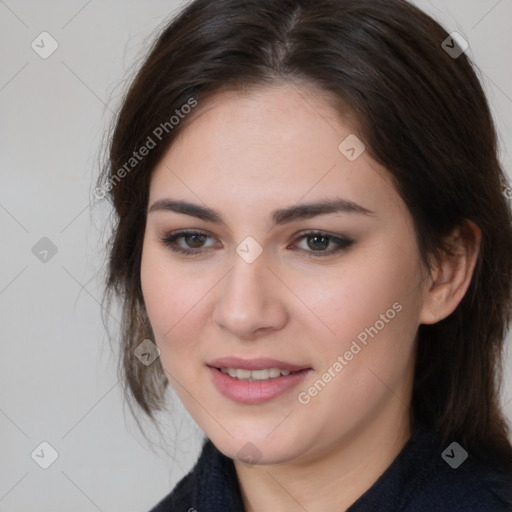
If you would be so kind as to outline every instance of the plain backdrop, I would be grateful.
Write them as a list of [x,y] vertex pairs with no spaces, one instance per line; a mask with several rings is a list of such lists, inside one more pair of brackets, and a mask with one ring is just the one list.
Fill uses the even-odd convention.
[[[0,320],[2,355],[0,363],[0,511],[148,512],[191,467],[200,449],[201,434],[176,399],[172,401],[171,412],[162,416],[162,438],[146,423],[142,424],[153,443],[140,434],[123,400],[115,364],[101,320],[101,272],[106,204],[92,197],[92,181],[97,174],[101,142],[124,89],[156,29],[185,4],[178,1],[109,0],[99,1],[0,0],[0,38],[2,53],[0,72],[0,225],[1,229]],[[512,4],[509,0],[424,0],[416,2],[451,31],[456,30],[469,42],[468,54],[476,60],[499,129],[502,161],[509,174],[512,167],[512,38],[511,34]],[[509,356],[502,401],[507,417],[512,420],[512,361]],[[45,60],[39,55],[57,44],[57,50]],[[48,469],[40,467],[54,458],[59,455]]]

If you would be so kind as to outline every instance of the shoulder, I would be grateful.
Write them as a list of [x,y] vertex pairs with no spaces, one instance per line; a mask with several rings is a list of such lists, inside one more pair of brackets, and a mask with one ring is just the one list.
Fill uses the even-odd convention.
[[195,476],[192,471],[182,479],[169,494],[150,510],[150,512],[170,512],[176,510],[182,510],[185,512],[189,511],[192,512],[193,508],[191,505],[193,498],[193,487]]
[[512,475],[505,473],[470,456],[460,466],[451,467],[440,455],[425,463],[427,467],[415,490],[407,493],[407,503],[404,510],[413,510],[419,512],[434,510],[443,511],[474,512],[512,512]]
[[512,480],[510,476],[505,475],[494,469],[473,460],[468,460],[464,465],[457,469],[439,466],[436,471],[432,473],[432,477],[417,494],[416,498],[411,501],[435,506],[435,510],[456,510],[462,512],[512,512]]
[[491,464],[487,464],[465,451],[461,446],[454,442],[446,446],[437,431],[420,426],[390,466],[367,492],[349,508],[350,512],[366,512],[370,510],[377,512],[467,512],[512,512],[512,475],[503,473]]

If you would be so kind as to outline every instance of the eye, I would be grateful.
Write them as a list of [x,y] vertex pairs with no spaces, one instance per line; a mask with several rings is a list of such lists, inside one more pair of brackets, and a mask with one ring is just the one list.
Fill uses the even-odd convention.
[[310,253],[310,257],[325,257],[339,252],[353,245],[354,241],[347,237],[320,232],[309,232],[304,234],[298,239],[301,243],[295,243],[295,247]]
[[[355,242],[347,237],[337,235],[333,235],[323,232],[308,232],[299,237],[293,245],[287,248],[296,249],[309,253],[309,257],[324,257],[332,255],[350,247]],[[210,248],[219,246],[208,233],[190,230],[184,230],[170,233],[161,238],[163,244],[174,252],[186,255],[196,256],[205,252]]]
[[185,231],[173,232],[162,237],[161,239],[165,246],[176,252],[189,255],[197,255],[205,251],[201,250],[210,247],[215,246],[215,243],[209,245],[205,245],[207,241],[212,238],[207,233],[196,231],[187,230]]

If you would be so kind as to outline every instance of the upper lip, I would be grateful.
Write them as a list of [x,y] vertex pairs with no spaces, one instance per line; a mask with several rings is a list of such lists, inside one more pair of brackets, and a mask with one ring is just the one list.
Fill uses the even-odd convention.
[[252,370],[270,369],[273,368],[287,370],[294,372],[311,368],[304,365],[298,365],[270,358],[265,358],[245,359],[234,357],[222,357],[214,360],[208,363],[208,366],[218,368],[230,368]]

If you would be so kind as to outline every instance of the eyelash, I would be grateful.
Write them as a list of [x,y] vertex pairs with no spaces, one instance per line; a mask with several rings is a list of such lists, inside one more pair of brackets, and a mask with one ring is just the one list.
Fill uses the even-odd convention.
[[[336,249],[316,251],[310,251],[303,249],[298,249],[303,251],[308,252],[311,258],[318,258],[330,256],[344,250],[348,249],[355,241],[351,239],[343,236],[334,236],[324,232],[318,231],[311,231],[303,234],[298,238],[296,242],[304,239],[316,237],[327,238],[329,242],[333,242],[337,245]],[[186,237],[196,235],[205,236],[211,238],[207,233],[201,231],[187,230],[171,233],[161,238],[162,243],[174,252],[190,256],[198,256],[204,252],[203,248],[193,249],[187,249],[176,245],[177,241]]]

